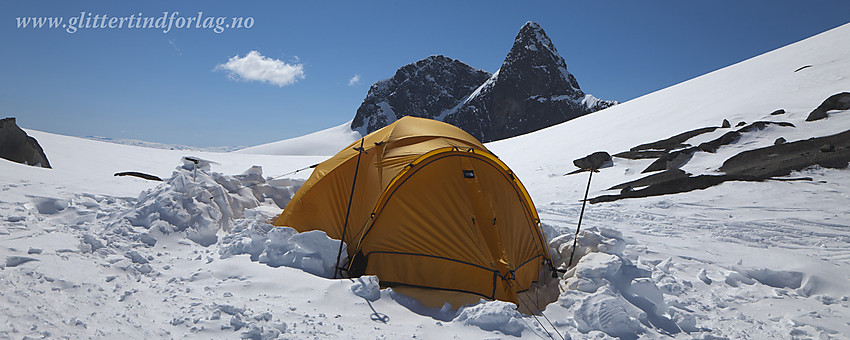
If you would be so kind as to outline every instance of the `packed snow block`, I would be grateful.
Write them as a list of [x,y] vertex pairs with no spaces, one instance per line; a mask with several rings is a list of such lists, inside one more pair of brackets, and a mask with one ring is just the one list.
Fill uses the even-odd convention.
[[235,221],[233,229],[231,233],[224,236],[219,244],[219,253],[222,260],[236,255],[245,254],[249,254],[252,261],[258,261],[260,255],[266,248],[267,234],[275,227],[269,224],[258,221],[254,219],[247,218]]
[[484,330],[491,331],[498,331],[508,335],[520,337],[525,327],[520,320],[524,317],[516,310],[516,305],[512,303],[501,301],[483,301],[473,306],[465,307],[458,311],[458,314],[454,321],[468,325],[476,326]]
[[805,121],[814,121],[826,118],[828,117],[827,113],[831,110],[846,110],[850,109],[850,93],[846,92],[844,92],[833,95],[828,98],[809,114]]
[[134,263],[141,264],[145,264],[149,263],[149,260],[139,253],[139,252],[135,250],[131,250],[124,254],[129,259]]
[[19,256],[7,256],[5,260],[5,266],[8,267],[15,267],[28,262],[33,261],[38,261],[37,259],[29,257]]
[[54,198],[46,197],[34,197],[32,201],[36,209],[40,214],[44,214],[49,215],[56,214],[66,209],[70,206],[70,201],[63,199]]
[[[300,233],[291,228],[285,227],[276,227],[269,232],[264,251],[259,257],[259,262],[274,267],[286,266],[300,269],[321,277],[332,278],[335,273],[336,259],[341,241],[328,238],[325,232],[316,230]],[[340,263],[345,263],[347,257],[346,246],[343,245]]]
[[623,264],[622,260],[617,255],[593,252],[581,257],[575,267],[574,275],[568,278],[562,283],[564,288],[581,291],[589,293],[593,293],[610,282]]
[[83,235],[82,239],[80,241],[80,249],[85,253],[90,253],[98,250],[105,247],[104,243],[99,239],[95,236],[87,233]]
[[35,166],[46,168],[51,168],[48,160],[43,150],[36,139],[27,135],[21,128],[17,126],[15,117],[0,119],[0,157],[15,162]]
[[[212,162],[195,157],[183,157],[182,163],[165,183],[153,189],[146,190],[140,194],[139,202],[125,218],[133,226],[159,230],[163,234],[174,232],[182,232],[191,240],[204,246],[212,245],[218,241],[218,230],[230,231],[234,220],[243,218],[245,210],[257,207],[270,198],[280,207],[288,202],[301,182],[293,182],[291,186],[279,187],[270,185],[262,176],[262,167],[254,166],[240,175],[230,176],[210,171]],[[155,244],[155,240],[145,237],[142,242],[149,245]],[[147,233],[152,237],[158,233]]]
[[784,288],[797,289],[802,286],[803,278],[803,273],[795,271],[778,271],[765,268],[763,269],[751,269],[745,271],[748,276],[763,284],[777,288]]
[[635,316],[641,314],[640,310],[630,304],[621,296],[606,286],[581,302],[574,315],[576,323],[577,329],[581,332],[585,334],[592,331],[602,331],[610,336],[628,339],[635,339],[645,331],[640,322]]
[[380,287],[378,278],[375,276],[362,276],[357,278],[350,288],[352,292],[356,295],[365,299],[373,302],[380,299]]
[[573,164],[577,167],[584,170],[597,170],[605,167],[609,167],[613,166],[611,155],[604,151],[599,151],[591,154],[582,158],[574,160]]

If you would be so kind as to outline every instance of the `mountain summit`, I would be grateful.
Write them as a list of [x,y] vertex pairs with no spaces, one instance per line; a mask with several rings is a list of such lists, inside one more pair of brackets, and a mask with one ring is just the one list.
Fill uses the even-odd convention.
[[376,82],[359,108],[351,126],[355,130],[365,134],[391,123],[397,119],[408,115],[441,120],[459,127],[484,142],[513,137],[563,122],[613,105],[618,102],[600,100],[582,91],[573,75],[567,71],[566,63],[544,31],[537,23],[528,22],[520,30],[511,49],[499,70],[492,74],[474,68],[459,61],[441,56],[432,56],[400,68],[392,78]]
[[379,81],[372,85],[367,96],[359,107],[351,124],[352,129],[365,135],[392,123],[403,116],[414,116],[442,120],[441,116],[455,107],[474,90],[492,75],[488,72],[477,69],[457,60],[437,54],[399,68],[392,78]]

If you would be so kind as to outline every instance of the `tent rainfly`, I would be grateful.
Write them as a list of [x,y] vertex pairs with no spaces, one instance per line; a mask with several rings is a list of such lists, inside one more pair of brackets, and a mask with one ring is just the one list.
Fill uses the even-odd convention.
[[551,260],[536,210],[524,186],[507,166],[471,135],[447,123],[415,117],[403,117],[395,122],[360,139],[316,167],[310,177],[294,196],[274,225],[291,227],[299,231],[323,230],[329,237],[344,240],[350,260],[347,266],[348,276],[376,275],[383,286],[424,288],[471,294],[481,297],[518,303],[518,293],[527,290],[539,278],[542,268],[551,266]]

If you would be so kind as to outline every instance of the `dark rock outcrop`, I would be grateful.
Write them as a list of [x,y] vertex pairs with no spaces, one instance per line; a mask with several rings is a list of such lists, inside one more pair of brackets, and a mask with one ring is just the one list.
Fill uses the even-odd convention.
[[710,141],[701,143],[698,147],[701,150],[705,152],[714,153],[722,146],[731,144],[737,142],[741,137],[741,133],[737,131],[730,131],[715,139]]
[[742,152],[726,160],[719,170],[726,173],[721,175],[708,175],[690,176],[680,170],[669,170],[615,186],[608,190],[647,186],[640,190],[622,190],[618,195],[603,195],[590,199],[591,203],[609,202],[625,198],[634,198],[665,195],[703,189],[728,181],[801,180],[811,180],[810,178],[778,179],[773,177],[790,175],[792,171],[800,170],[816,165],[827,168],[847,168],[850,163],[850,130],[838,134],[779,144]]
[[644,150],[640,151],[627,151],[618,153],[613,155],[613,157],[623,158],[628,159],[654,159],[659,158],[667,154],[667,151],[657,150]]
[[847,92],[843,92],[838,94],[833,95],[828,98],[808,115],[805,121],[813,121],[827,118],[827,112],[831,110],[846,110],[850,109],[850,93]]
[[413,116],[441,120],[441,115],[457,107],[461,101],[490,77],[491,73],[473,67],[454,59],[439,55],[429,57],[401,67],[392,78],[379,81],[372,85],[366,97],[358,109],[350,127],[365,135],[387,125],[404,116]]
[[493,75],[445,57],[430,57],[401,68],[394,77],[374,84],[358,110],[351,127],[364,134],[377,130],[403,116],[410,115],[441,120],[459,127],[483,142],[507,138],[527,133],[553,125],[614,105],[615,101],[603,101],[582,92],[574,76],[567,71],[566,64],[540,26],[529,21],[520,30],[511,49],[499,70]]
[[637,180],[632,181],[619,184],[608,189],[609,190],[617,190],[629,187],[633,188],[644,187],[664,183],[673,180],[687,177],[691,175],[680,169],[672,169],[646,176]]
[[537,23],[529,22],[522,27],[500,69],[467,99],[457,111],[446,117],[446,122],[458,126],[484,142],[512,137],[555,125],[610,106],[617,103],[608,101],[602,101],[584,93],[573,75],[568,72],[566,63],[541,27]]
[[142,173],[140,172],[130,171],[128,172],[122,172],[116,173],[113,175],[117,177],[126,176],[132,176],[137,177],[148,180],[155,181],[163,181],[160,177],[153,175]]
[[722,146],[736,143],[741,137],[743,132],[744,133],[764,130],[769,125],[777,125],[783,127],[795,127],[793,123],[783,122],[758,121],[741,128],[735,131],[731,131],[726,133],[720,137],[710,141],[702,143],[697,147],[704,152],[714,153]]
[[[819,165],[832,168],[846,168],[850,159],[850,130],[834,135],[784,143],[754,150],[745,151],[725,161],[719,169],[725,173],[739,177],[745,177],[764,178],[787,175],[796,170],[800,170],[813,165]],[[831,147],[824,148],[825,144]]]
[[743,133],[746,132],[750,132],[763,130],[769,125],[777,125],[781,127],[795,127],[794,123],[784,122],[758,121],[757,121],[742,128],[736,131]]
[[787,112],[783,109],[779,109],[774,111],[769,115],[781,115],[786,113]]
[[597,170],[605,167],[609,167],[613,165],[611,156],[607,152],[599,151],[582,158],[574,160],[573,164],[580,169],[585,170]]
[[679,148],[687,147],[691,146],[683,143],[686,141],[696,136],[715,131],[718,127],[707,127],[693,130],[678,134],[669,138],[650,143],[639,145],[630,149],[630,151],[655,150],[667,150],[667,151]]
[[667,153],[648,166],[642,173],[665,170],[677,169],[687,164],[696,152],[701,150],[697,147],[689,147],[689,148]]
[[47,158],[43,150],[35,138],[29,136],[21,129],[17,126],[15,118],[5,118],[0,121],[0,157],[14,162],[47,168],[51,168]]

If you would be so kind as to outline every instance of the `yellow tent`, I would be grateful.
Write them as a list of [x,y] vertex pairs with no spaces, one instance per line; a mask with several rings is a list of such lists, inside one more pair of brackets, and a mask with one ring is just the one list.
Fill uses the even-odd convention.
[[382,285],[426,288],[473,294],[484,298],[518,302],[517,293],[528,289],[539,277],[542,264],[551,260],[539,224],[539,219],[528,193],[510,169],[471,135],[449,124],[423,118],[405,117],[364,137],[317,166],[311,176],[295,195],[274,225],[291,227],[299,231],[323,230],[329,237],[345,241],[350,259],[349,275],[377,275]]

